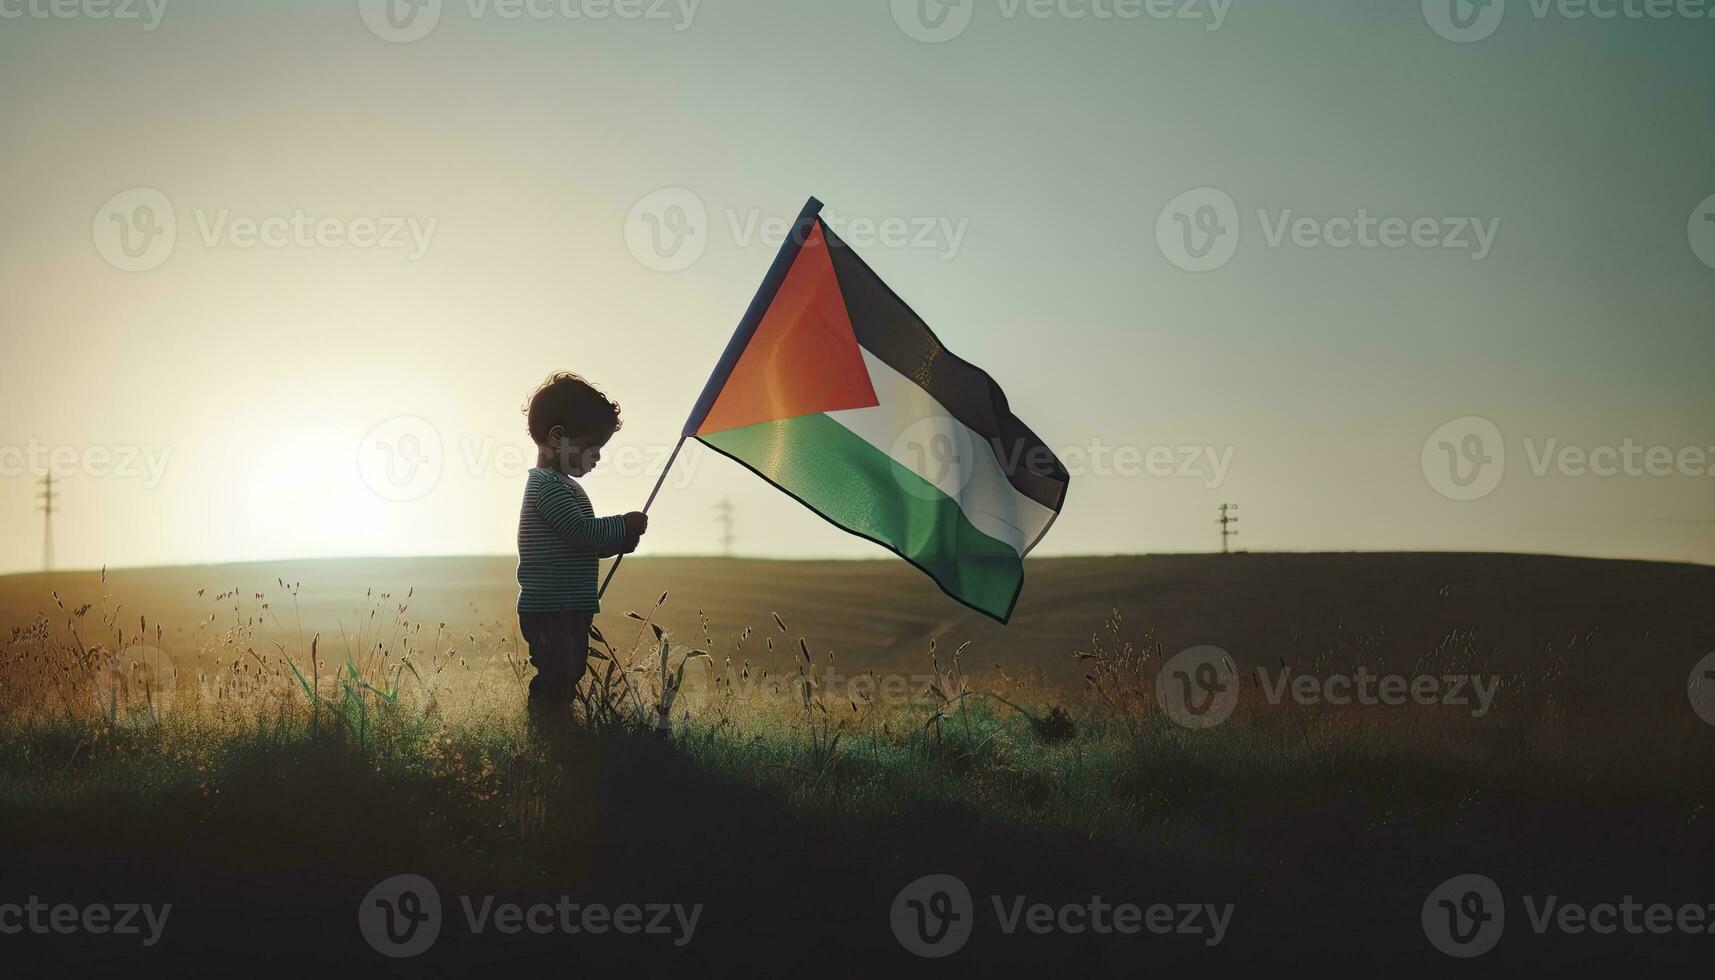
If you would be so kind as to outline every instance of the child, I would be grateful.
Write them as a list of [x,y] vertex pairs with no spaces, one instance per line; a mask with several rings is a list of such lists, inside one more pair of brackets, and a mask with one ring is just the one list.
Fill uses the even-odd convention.
[[586,668],[590,626],[598,607],[597,578],[600,558],[633,551],[647,528],[647,516],[639,512],[597,519],[587,495],[575,480],[591,471],[600,460],[601,450],[621,425],[619,406],[576,374],[560,373],[550,376],[531,397],[525,410],[531,437],[538,448],[537,466],[529,471],[519,524],[519,627],[537,674],[529,684],[528,701],[532,718],[550,720],[563,715]]

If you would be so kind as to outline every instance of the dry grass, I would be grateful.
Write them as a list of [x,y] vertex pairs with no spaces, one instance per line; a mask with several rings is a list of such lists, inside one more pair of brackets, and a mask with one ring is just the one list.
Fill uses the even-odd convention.
[[[572,711],[582,731],[604,737],[672,730],[674,745],[704,769],[736,781],[773,788],[805,809],[831,817],[892,812],[924,801],[969,806],[1005,822],[1074,828],[1087,835],[1154,840],[1242,836],[1247,807],[1354,805],[1378,824],[1456,826],[1472,808],[1505,798],[1592,802],[1665,801],[1690,821],[1706,820],[1715,785],[1699,723],[1687,711],[1620,698],[1604,678],[1579,675],[1569,665],[1590,662],[1593,635],[1547,644],[1529,668],[1501,672],[1496,709],[1486,718],[1445,706],[1364,707],[1271,703],[1248,684],[1231,722],[1208,733],[1180,729],[1157,706],[1153,683],[1163,646],[1149,631],[1132,631],[1116,611],[1079,650],[1060,652],[1084,669],[1081,691],[1053,683],[1042,668],[966,673],[978,652],[967,643],[947,654],[931,638],[911,673],[842,672],[835,648],[790,629],[785,615],[717,637],[699,609],[700,634],[684,642],[656,622],[669,597],[664,592],[620,638],[594,631],[591,667]],[[522,697],[530,671],[516,637],[493,630],[459,633],[412,616],[412,593],[367,592],[334,636],[306,635],[295,613],[299,586],[281,581],[276,594],[198,593],[207,610],[179,645],[108,596],[70,609],[55,595],[53,612],[13,631],[0,652],[0,722],[12,748],[0,758],[0,776],[23,806],[31,794],[73,794],[81,776],[147,794],[152,780],[174,783],[188,767],[200,792],[219,793],[231,759],[336,750],[377,774],[422,775],[529,840],[551,823],[548,802],[566,778],[565,761],[523,724]],[[1483,674],[1493,658],[1473,630],[1455,629],[1425,649],[1412,668],[1422,674]],[[1375,637],[1341,631],[1296,670],[1327,674],[1376,665]]]

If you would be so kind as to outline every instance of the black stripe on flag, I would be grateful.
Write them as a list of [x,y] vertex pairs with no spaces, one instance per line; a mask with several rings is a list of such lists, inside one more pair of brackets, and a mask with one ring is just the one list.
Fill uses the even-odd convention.
[[1056,512],[1060,511],[1070,478],[1061,461],[1009,408],[1006,396],[988,374],[946,349],[918,315],[823,222],[822,227],[858,344],[927,391],[955,418],[988,441],[1009,481],[1019,492]]

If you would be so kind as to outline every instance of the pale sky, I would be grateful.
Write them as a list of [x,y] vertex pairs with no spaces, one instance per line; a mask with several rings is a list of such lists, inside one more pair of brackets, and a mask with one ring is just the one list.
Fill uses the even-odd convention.
[[[626,425],[588,488],[602,512],[637,508],[777,244],[757,229],[820,196],[836,227],[957,354],[987,369],[1074,475],[1065,511],[1037,554],[1212,550],[1218,503],[1240,505],[1239,546],[1260,550],[1508,550],[1704,561],[1715,559],[1715,219],[1715,19],[1571,18],[1560,6],[1512,0],[1491,36],[1466,43],[1441,37],[1418,1],[1306,0],[1187,6],[1202,19],[1110,16],[1112,0],[1017,5],[1013,0],[710,0],[610,6],[597,0],[445,0],[427,35],[407,41],[358,0],[113,0],[137,19],[94,18],[103,0],[0,0],[0,354],[0,573],[40,567],[42,523],[31,498],[44,467],[59,470],[58,565],[81,567],[353,555],[504,553],[512,548],[528,444],[519,406],[550,370],[584,372],[623,403]],[[735,502],[739,554],[880,557],[730,462],[692,448],[655,506],[646,553],[716,552],[715,502]],[[1490,485],[1448,483],[1443,443],[1489,456]],[[1505,468],[1463,422],[1474,415],[1494,424]]]

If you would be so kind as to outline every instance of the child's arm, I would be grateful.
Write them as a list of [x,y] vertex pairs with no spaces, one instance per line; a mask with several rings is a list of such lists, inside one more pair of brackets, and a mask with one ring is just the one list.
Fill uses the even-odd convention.
[[637,548],[640,542],[640,537],[628,534],[622,541],[615,545],[599,547],[595,555],[599,558],[604,558],[633,553]]
[[579,499],[570,487],[557,479],[543,483],[536,495],[536,507],[541,515],[568,543],[597,550],[619,546],[627,535],[627,523],[623,515],[600,518],[584,515]]

